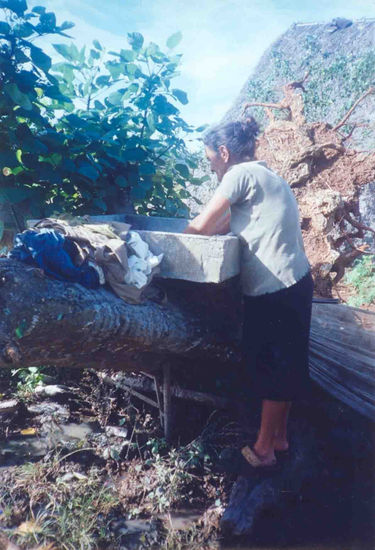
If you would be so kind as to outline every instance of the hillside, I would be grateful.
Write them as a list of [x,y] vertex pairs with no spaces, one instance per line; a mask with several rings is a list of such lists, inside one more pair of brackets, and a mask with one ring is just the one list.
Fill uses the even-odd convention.
[[[266,50],[253,72],[246,82],[232,107],[224,117],[225,121],[241,118],[243,104],[249,101],[278,102],[282,96],[282,86],[289,81],[301,79],[307,70],[311,73],[305,84],[305,113],[307,122],[324,121],[333,124],[337,123],[354,102],[370,85],[375,83],[375,20],[362,20],[353,22],[347,27],[339,29],[330,23],[304,24],[297,23],[290,28]],[[375,109],[365,102],[357,110],[352,120],[370,124],[375,121]],[[366,129],[356,131],[356,142],[367,148],[375,145],[375,134]],[[265,123],[263,110],[256,107],[253,113]]]

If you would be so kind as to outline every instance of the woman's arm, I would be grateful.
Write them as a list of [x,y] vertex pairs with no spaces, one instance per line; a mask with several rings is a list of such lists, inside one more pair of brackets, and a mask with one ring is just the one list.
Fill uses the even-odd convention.
[[230,208],[230,204],[229,200],[216,194],[209,202],[202,212],[195,218],[191,221],[185,229],[184,233],[207,235],[222,234],[229,231],[230,212],[227,212]]

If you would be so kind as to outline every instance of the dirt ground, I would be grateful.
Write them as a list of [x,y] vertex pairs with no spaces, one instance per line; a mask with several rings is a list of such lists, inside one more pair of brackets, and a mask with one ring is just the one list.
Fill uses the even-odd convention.
[[[13,409],[0,415],[0,538],[0,549],[68,550],[165,548],[214,549],[237,545],[248,548],[251,542],[224,536],[219,523],[238,473],[235,460],[240,448],[254,439],[258,418],[251,413],[248,422],[241,422],[236,412],[216,411],[206,405],[176,399],[174,403],[174,437],[170,447],[165,443],[157,411],[130,394],[109,386],[91,371],[69,369],[57,371],[51,368],[44,371],[43,388],[59,388],[60,392],[35,389],[27,378],[16,388],[17,377],[3,371],[0,376],[0,391],[3,401],[15,396],[17,402]],[[285,495],[283,508],[261,519],[251,543],[267,548],[292,547],[309,539],[320,542],[334,539],[341,549],[343,537],[363,538],[360,547],[350,546],[351,550],[366,550],[370,534],[363,531],[363,524],[368,525],[369,504],[368,475],[361,432],[361,420],[351,418],[335,407],[330,413],[333,430],[323,430],[318,443],[318,455],[324,448],[324,458],[319,458],[319,483],[308,482],[302,493]],[[316,410],[311,420],[321,426],[327,425],[328,413]],[[355,426],[358,430],[357,439],[343,447],[345,437]],[[351,514],[354,504],[358,508],[355,516],[343,530],[342,518]],[[361,448],[362,462],[357,465],[355,455]],[[340,463],[336,457],[337,453],[341,454]]]

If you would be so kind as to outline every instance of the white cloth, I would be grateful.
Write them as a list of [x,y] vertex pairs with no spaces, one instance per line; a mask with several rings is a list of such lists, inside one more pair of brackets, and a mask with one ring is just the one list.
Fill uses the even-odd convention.
[[126,243],[129,250],[130,251],[134,252],[134,254],[128,256],[128,271],[125,276],[125,282],[130,285],[135,285],[139,290],[147,284],[149,275],[151,274],[152,270],[160,264],[163,258],[163,254],[156,256],[152,254],[147,243],[143,241],[139,234],[133,231],[129,231],[126,236]]

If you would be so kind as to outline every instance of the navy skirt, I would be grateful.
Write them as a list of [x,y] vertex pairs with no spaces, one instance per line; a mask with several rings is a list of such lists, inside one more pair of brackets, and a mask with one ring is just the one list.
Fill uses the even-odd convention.
[[310,271],[299,281],[290,287],[276,292],[253,297],[244,295],[244,319],[243,348],[250,391],[260,398],[277,401],[292,401],[306,397],[309,390],[308,352],[313,290],[313,281]]

